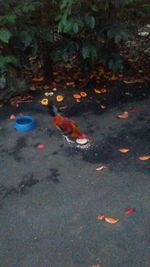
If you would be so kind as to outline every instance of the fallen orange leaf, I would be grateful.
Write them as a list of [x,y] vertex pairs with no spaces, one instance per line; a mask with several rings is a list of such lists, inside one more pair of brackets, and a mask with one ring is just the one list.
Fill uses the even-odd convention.
[[81,93],[80,91],[80,95],[83,97],[87,97],[87,93],[82,91]]
[[102,89],[94,88],[94,92],[98,94],[101,94],[102,93],[101,90]]
[[105,215],[98,215],[97,218],[98,220],[103,221],[105,220]]
[[120,118],[125,119],[129,117],[129,113],[127,111],[123,112],[123,113],[118,115],[117,117]]
[[10,120],[15,120],[16,116],[13,114],[11,115],[10,116]]
[[140,160],[144,160],[142,161],[146,160],[149,160],[150,159],[150,155],[144,155],[137,158]]
[[119,151],[123,153],[126,153],[130,151],[130,149],[126,148],[120,148]]
[[35,82],[39,82],[44,80],[44,76],[39,76],[41,77],[35,77],[32,79],[34,83]]
[[81,95],[79,94],[73,94],[73,98],[78,99],[82,98],[81,97]]
[[105,217],[105,221],[111,224],[114,224],[118,222],[120,220],[118,218],[112,217]]

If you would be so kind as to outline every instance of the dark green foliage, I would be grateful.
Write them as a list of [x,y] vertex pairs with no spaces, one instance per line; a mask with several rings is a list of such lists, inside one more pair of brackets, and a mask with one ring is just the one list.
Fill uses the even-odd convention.
[[148,1],[132,0],[83,0],[79,1],[75,0],[22,0],[0,0],[0,87],[3,88],[4,82],[10,74],[12,66],[16,71],[16,78],[18,75],[18,70],[22,70],[19,73],[20,76],[29,55],[35,55],[40,59],[43,64],[43,69],[45,77],[50,78],[53,63],[62,59],[66,61],[74,54],[78,60],[92,65],[97,60],[101,61],[111,69],[115,71],[122,67],[122,61],[119,54],[119,44],[129,38],[131,29],[135,26],[146,21],[150,10],[150,5]]

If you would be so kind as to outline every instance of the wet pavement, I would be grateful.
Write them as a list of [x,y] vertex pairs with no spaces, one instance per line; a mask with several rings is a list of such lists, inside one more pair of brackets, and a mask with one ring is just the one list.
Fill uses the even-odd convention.
[[[13,127],[13,122],[8,118],[14,110],[10,107],[1,111],[0,132],[0,245],[0,267],[93,267],[150,267],[150,161],[141,161],[137,158],[141,155],[150,155],[150,98],[146,97],[142,99],[134,97],[130,102],[127,95],[125,101],[120,102],[109,96],[109,109],[101,111],[98,105],[92,104],[75,106],[64,111],[69,116],[76,120],[83,132],[87,133],[91,144],[90,148],[86,150],[77,149],[68,145],[60,134],[53,126],[52,119],[45,109],[40,107],[36,101],[32,104],[26,105],[18,111],[34,117],[39,125],[34,131],[26,133],[17,132]],[[103,214],[119,218],[119,222],[113,225],[97,219],[98,214]],[[124,111],[129,111],[129,118],[119,120],[116,116]],[[131,215],[125,215],[124,211],[130,207],[135,208],[135,212]],[[125,147],[131,150],[127,153],[122,153],[118,150]],[[45,143],[45,149],[39,150],[36,145]],[[106,169],[102,171],[95,170],[102,165],[107,165]]]

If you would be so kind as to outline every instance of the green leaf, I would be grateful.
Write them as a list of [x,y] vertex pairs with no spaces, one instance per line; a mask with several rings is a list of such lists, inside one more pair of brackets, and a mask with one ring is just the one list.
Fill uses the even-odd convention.
[[3,69],[4,69],[6,64],[5,57],[4,56],[0,56],[0,68]]
[[79,30],[78,23],[74,23],[73,28],[74,33],[78,33]]
[[26,13],[35,11],[38,6],[38,4],[36,3],[29,3],[31,4],[26,4],[22,7],[22,11]]
[[27,31],[22,31],[20,35],[21,40],[25,46],[26,47],[30,46],[32,44],[33,40],[32,34]]
[[14,24],[16,22],[17,16],[12,14],[10,15],[8,15],[0,16],[0,23],[4,25],[7,24]]
[[147,4],[143,4],[142,6],[144,9],[148,9],[149,11],[150,7],[150,4],[148,2]]
[[17,16],[15,15],[9,15],[5,18],[7,18],[8,23],[14,24],[16,22]]
[[37,39],[36,42],[35,40],[31,49],[32,53],[32,54],[36,55],[38,52],[39,47],[39,43]]
[[93,57],[97,57],[97,51],[96,47],[91,47],[91,52],[90,50],[91,53],[92,58]]
[[63,30],[65,33],[71,31],[71,30],[73,27],[73,22],[71,21],[66,20],[65,22],[64,20],[63,26]]
[[20,62],[19,58],[13,55],[9,55],[11,56],[6,56],[6,60],[7,64],[11,64],[15,66],[16,67],[20,67]]
[[82,50],[82,55],[84,59],[88,58],[90,54],[90,51],[88,47],[83,47]]
[[95,19],[92,15],[90,18],[90,26],[92,30],[95,26]]
[[98,10],[97,6],[95,5],[97,4],[91,4],[90,6],[92,11],[97,12]]
[[5,72],[2,72],[0,76],[0,88],[3,89],[5,88],[6,84],[6,79]]
[[120,33],[116,33],[115,38],[115,43],[119,43],[121,41],[122,37]]
[[6,28],[2,28],[1,30],[0,28],[0,40],[5,43],[8,43],[12,35],[12,33],[7,29]]
[[0,67],[3,69],[7,67],[9,65],[14,65],[16,67],[20,67],[20,62],[18,57],[11,55],[7,56],[0,56]]
[[61,11],[63,9],[67,6],[68,1],[67,0],[63,0],[62,4],[60,6]]
[[95,18],[88,13],[86,13],[85,16],[85,20],[88,25],[90,25],[90,27],[92,30],[95,26]]

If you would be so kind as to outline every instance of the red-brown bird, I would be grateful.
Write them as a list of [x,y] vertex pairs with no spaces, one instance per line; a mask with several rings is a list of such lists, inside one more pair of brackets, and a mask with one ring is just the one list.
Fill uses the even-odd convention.
[[50,114],[53,116],[53,120],[55,127],[61,131],[63,135],[65,135],[69,136],[74,139],[78,139],[76,138],[82,139],[86,138],[86,135],[80,132],[80,130],[79,130],[76,122],[74,121],[73,120],[61,115],[58,110],[56,106],[53,104],[49,102],[48,106]]

